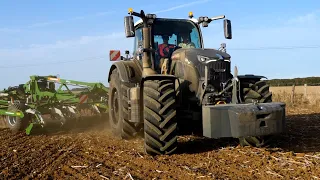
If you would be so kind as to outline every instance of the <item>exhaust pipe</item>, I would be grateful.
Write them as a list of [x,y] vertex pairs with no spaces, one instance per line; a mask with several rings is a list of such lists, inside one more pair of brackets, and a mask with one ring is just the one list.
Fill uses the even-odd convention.
[[144,36],[143,45],[143,49],[144,49],[142,62],[143,64],[143,74],[144,78],[146,76],[157,74],[156,71],[153,70],[151,66],[151,54],[150,56],[151,50],[150,44],[151,44],[150,38],[151,34],[150,32],[150,28],[146,27],[143,27],[143,38]]

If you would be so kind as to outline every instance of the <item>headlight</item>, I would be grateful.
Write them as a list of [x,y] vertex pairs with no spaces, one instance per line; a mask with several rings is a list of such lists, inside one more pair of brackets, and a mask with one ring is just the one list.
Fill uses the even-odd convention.
[[209,57],[198,55],[198,60],[201,62],[205,62],[210,59]]

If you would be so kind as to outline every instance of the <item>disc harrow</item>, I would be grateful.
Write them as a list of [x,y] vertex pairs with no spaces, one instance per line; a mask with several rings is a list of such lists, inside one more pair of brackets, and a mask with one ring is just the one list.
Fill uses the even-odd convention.
[[[39,126],[43,128],[50,127],[54,124],[60,127],[64,127],[68,125],[72,125],[85,117],[90,116],[104,117],[105,114],[108,113],[108,88],[101,83],[93,83],[62,79],[52,75],[46,76],[39,76],[35,75],[30,77],[30,79],[27,83],[5,89],[0,94],[0,114],[3,118],[3,125],[0,127],[10,128],[12,131],[17,132],[23,130],[29,135],[34,126]],[[80,87],[81,91],[72,89],[69,87]]]

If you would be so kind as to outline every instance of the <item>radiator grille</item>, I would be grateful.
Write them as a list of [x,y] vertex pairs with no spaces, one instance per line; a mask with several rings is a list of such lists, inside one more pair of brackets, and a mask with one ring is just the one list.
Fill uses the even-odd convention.
[[[214,80],[219,80],[217,81],[223,82],[227,81],[229,79],[230,71],[230,62],[226,61],[214,61],[207,64],[209,73],[213,76]],[[199,64],[197,68],[198,68],[201,78],[205,76],[205,65],[203,64]]]

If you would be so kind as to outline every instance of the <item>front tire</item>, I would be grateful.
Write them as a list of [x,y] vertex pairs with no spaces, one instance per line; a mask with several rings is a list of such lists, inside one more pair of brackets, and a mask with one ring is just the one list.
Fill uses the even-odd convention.
[[[251,81],[247,81],[243,80],[246,82],[241,83],[243,98],[244,103],[251,103],[255,101],[259,103],[267,103],[272,102],[272,94],[269,90],[270,88],[265,81],[262,80],[258,81],[253,80]],[[239,138],[239,141],[241,146],[262,147],[268,144],[268,143],[272,138],[272,136],[250,136],[246,137],[243,137]]]
[[169,80],[160,80],[153,81],[148,79],[144,84],[144,93],[143,97],[144,103],[144,130],[145,152],[151,155],[172,154],[176,151],[177,147],[177,129],[176,106],[176,94],[174,86],[175,81]]
[[265,81],[261,80],[262,81],[256,81],[258,82],[252,81],[244,82],[241,86],[243,89],[243,99],[245,103],[251,103],[254,101],[258,101],[258,103],[265,103],[272,102],[272,94],[269,90],[270,88]]

